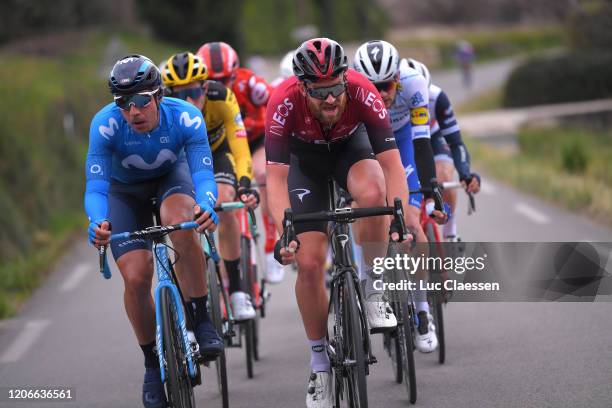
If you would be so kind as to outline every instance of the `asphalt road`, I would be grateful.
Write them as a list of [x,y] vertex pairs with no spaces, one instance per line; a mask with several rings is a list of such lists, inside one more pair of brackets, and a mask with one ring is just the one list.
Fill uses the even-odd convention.
[[[417,355],[418,407],[612,407],[612,303],[450,303],[446,309],[447,363],[439,367],[434,355]],[[85,232],[56,267],[46,283],[38,290],[17,317],[0,323],[0,390],[6,395],[6,387],[73,387],[75,402],[17,403],[0,396],[0,407],[139,407],[142,376],[142,353],[137,345],[122,305],[122,280],[115,269],[111,281],[104,281],[96,270],[96,251],[86,245]],[[262,322],[261,359],[255,366],[255,379],[247,379],[244,364],[244,350],[228,350],[231,407],[303,407],[308,369],[308,350],[293,293],[294,274],[289,274],[282,284],[273,287],[268,316]],[[611,241],[612,230],[597,225],[591,221],[528,196],[488,179],[485,174],[482,193],[477,197],[477,213],[469,218],[465,215],[465,199],[461,199],[457,214],[460,233],[466,241],[569,241],[576,240]],[[373,340],[379,363],[372,368],[368,381],[371,407],[405,407],[409,405],[404,387],[393,382],[390,363],[382,350],[380,335],[374,335]],[[197,388],[197,406],[218,407],[220,403],[214,370],[205,369],[203,386]],[[456,104],[461,97],[461,87],[445,86],[442,73],[438,82],[447,89]],[[482,67],[493,78],[502,76],[505,68]]]

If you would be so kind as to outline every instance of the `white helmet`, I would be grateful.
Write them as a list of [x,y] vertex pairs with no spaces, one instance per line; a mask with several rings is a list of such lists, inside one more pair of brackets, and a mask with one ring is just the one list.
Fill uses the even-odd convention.
[[406,61],[408,66],[414,69],[418,72],[427,80],[428,86],[432,85],[431,84],[431,76],[429,71],[427,67],[422,63],[414,59],[410,58],[409,57]]
[[287,53],[282,59],[280,63],[280,76],[283,78],[288,78],[294,75],[293,70],[293,60],[294,52],[293,50],[288,52]]
[[391,80],[397,74],[399,63],[399,55],[397,49],[391,44],[385,41],[379,40],[374,40],[361,45],[357,50],[353,61],[354,69],[364,75],[372,82],[382,82]]

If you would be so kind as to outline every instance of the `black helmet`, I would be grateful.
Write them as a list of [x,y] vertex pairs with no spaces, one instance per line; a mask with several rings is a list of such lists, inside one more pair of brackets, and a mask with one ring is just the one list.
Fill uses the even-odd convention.
[[154,90],[160,88],[162,83],[161,75],[156,65],[148,58],[144,56],[135,54],[127,56],[116,62],[111,71],[108,82],[109,87],[112,94],[131,94],[147,90]]
[[293,71],[299,80],[304,81],[315,81],[325,79],[333,78],[347,70],[348,66],[347,58],[342,48],[336,41],[326,38],[314,38],[301,44],[295,52],[293,59]]

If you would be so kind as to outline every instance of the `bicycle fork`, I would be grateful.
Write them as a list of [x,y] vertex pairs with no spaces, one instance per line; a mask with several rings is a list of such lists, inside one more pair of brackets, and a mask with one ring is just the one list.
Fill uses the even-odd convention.
[[169,288],[171,295],[171,300],[174,305],[174,310],[180,330],[188,366],[189,374],[191,378],[196,378],[196,373],[194,359],[194,351],[192,348],[187,331],[182,299],[177,288],[171,281],[168,276],[169,262],[166,249],[164,245],[157,245],[155,248],[157,263],[158,284],[154,292],[156,313],[156,344],[160,366],[162,383],[166,381],[166,377],[164,355],[164,343],[173,340],[164,338],[161,324],[162,320],[161,301],[161,288]]

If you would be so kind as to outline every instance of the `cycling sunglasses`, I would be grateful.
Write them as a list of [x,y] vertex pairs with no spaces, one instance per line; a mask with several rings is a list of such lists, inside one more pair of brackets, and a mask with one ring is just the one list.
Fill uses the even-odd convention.
[[312,97],[316,99],[323,100],[327,99],[327,98],[330,93],[335,98],[336,98],[343,94],[346,90],[346,82],[343,82],[332,86],[326,87],[313,88],[305,87],[308,94]]
[[198,99],[203,95],[204,91],[202,87],[199,87],[195,88],[185,89],[177,91],[173,91],[170,95],[171,97],[178,98],[183,100],[187,100],[188,97],[192,99],[192,100],[196,100]]
[[145,107],[151,103],[153,96],[160,90],[156,88],[156,90],[128,95],[115,95],[114,100],[116,104],[120,109],[128,111],[132,105],[139,109]]
[[388,92],[392,90],[397,84],[398,83],[394,80],[390,80],[392,81],[378,82],[380,83],[374,83],[374,85],[379,92]]

